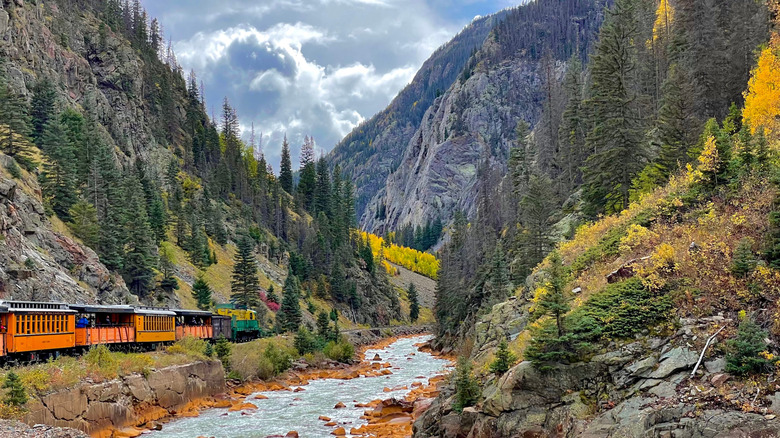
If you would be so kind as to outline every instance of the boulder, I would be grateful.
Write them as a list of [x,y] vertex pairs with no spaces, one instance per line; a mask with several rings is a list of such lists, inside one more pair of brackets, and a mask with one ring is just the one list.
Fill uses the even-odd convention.
[[657,369],[650,374],[649,377],[655,379],[662,379],[680,370],[685,370],[694,366],[698,360],[698,356],[696,352],[690,350],[684,347],[676,347],[661,356],[659,362],[660,363]]

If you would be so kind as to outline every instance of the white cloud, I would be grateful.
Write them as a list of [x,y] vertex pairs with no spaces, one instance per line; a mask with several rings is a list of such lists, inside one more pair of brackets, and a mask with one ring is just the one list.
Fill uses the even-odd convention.
[[469,22],[474,13],[455,19],[443,16],[453,8],[443,7],[435,2],[467,4],[474,0],[265,0],[261,2],[254,0],[167,0],[163,2],[148,0],[144,3],[174,37],[174,45],[179,61],[186,70],[194,69],[205,84],[208,107],[218,106],[226,95],[237,109],[245,133],[254,122],[256,137],[261,133],[266,155],[277,169],[282,136],[287,133],[295,156],[305,135],[314,135],[320,152],[328,150],[360,123],[385,107],[390,101],[413,77],[419,67],[431,53]]

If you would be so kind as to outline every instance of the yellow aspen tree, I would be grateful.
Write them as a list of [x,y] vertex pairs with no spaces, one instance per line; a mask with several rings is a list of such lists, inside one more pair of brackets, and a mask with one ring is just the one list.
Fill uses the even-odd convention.
[[745,99],[745,107],[743,111],[743,118],[750,128],[751,132],[755,134],[760,128],[764,128],[765,135],[775,139],[780,131],[780,73],[780,59],[777,54],[780,49],[780,38],[779,34],[774,34],[771,39],[770,44],[761,51],[756,68],[753,71],[748,84],[748,90],[744,93]]

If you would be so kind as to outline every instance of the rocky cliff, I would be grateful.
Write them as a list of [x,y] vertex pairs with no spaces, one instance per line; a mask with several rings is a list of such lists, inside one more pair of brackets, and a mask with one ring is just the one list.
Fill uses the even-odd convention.
[[422,66],[409,85],[404,88],[387,108],[353,130],[331,151],[330,158],[333,165],[339,164],[345,174],[350,175],[355,184],[356,210],[359,218],[363,216],[369,201],[383,188],[387,177],[398,168],[409,141],[414,136],[422,121],[427,110],[439,96],[451,86],[463,69],[470,56],[481,46],[494,26],[502,20],[508,11],[502,11],[492,15],[475,19],[450,41],[438,49]]
[[152,427],[151,422],[186,411],[200,400],[225,392],[224,370],[220,361],[207,361],[149,371],[148,375],[132,375],[102,383],[84,383],[75,388],[38,397],[28,402],[27,407],[29,411],[23,420],[29,424],[42,424],[79,429],[93,436],[110,436],[112,431],[129,427],[146,425]]
[[509,155],[509,149],[516,144],[515,128],[521,119],[534,127],[540,119],[545,101],[565,70],[567,61],[573,53],[586,53],[602,20],[605,1],[575,1],[570,7],[560,8],[556,2],[539,1],[507,11],[505,21],[513,24],[494,27],[489,37],[469,59],[458,76],[442,95],[436,98],[424,114],[419,126],[404,145],[400,163],[376,192],[362,214],[360,222],[365,229],[380,233],[396,230],[402,225],[423,226],[428,221],[439,217],[446,223],[457,210],[470,216],[477,210],[476,201],[480,188],[480,169],[504,169]]
[[124,304],[138,302],[137,298],[129,293],[121,277],[110,272],[99,260],[94,251],[69,237],[62,225],[58,232],[45,213],[41,198],[41,193],[34,176],[24,171],[22,178],[13,178],[7,170],[13,160],[0,153],[0,296],[6,299]]

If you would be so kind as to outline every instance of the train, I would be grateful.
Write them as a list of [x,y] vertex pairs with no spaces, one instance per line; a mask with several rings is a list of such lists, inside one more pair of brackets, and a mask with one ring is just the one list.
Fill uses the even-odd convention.
[[122,350],[135,351],[152,350],[161,345],[167,345],[187,336],[213,341],[223,338],[237,343],[259,338],[265,335],[257,320],[256,312],[245,309],[238,309],[231,304],[218,305],[216,313],[207,311],[163,308],[146,306],[73,304],[50,302],[14,301],[0,300],[0,361],[16,360],[27,361],[41,360],[67,353],[83,351],[93,346],[103,345]]

